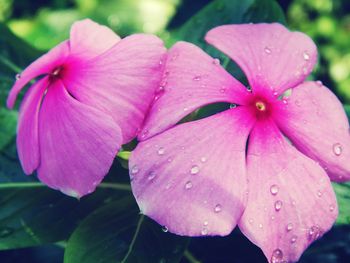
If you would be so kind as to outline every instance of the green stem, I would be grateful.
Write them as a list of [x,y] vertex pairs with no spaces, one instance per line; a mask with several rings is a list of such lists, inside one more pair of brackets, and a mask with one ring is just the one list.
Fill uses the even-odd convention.
[[18,73],[22,72],[22,69],[13,63],[9,60],[2,56],[0,56],[0,62],[1,62],[6,66],[12,70],[16,73]]
[[201,263],[200,261],[195,258],[189,250],[185,250],[184,255],[185,258],[191,263]]
[[[19,188],[28,188],[41,187],[45,187],[47,186],[39,182],[15,182],[13,183],[0,183],[0,189]],[[125,184],[111,183],[102,183],[97,187],[100,188],[114,189],[118,190],[131,191],[131,189],[130,185]]]

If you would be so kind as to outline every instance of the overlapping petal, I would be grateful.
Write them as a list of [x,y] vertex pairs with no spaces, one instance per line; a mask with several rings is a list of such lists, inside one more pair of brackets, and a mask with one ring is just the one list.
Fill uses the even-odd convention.
[[140,141],[146,139],[173,126],[185,116],[199,108],[208,104],[218,102],[224,102],[244,104],[245,99],[248,95],[247,89],[222,68],[218,60],[212,58],[199,48],[192,44],[184,42],[178,42],[169,50],[165,66],[166,68],[156,99],[146,121],[142,131],[139,136]]
[[254,120],[246,117],[245,109],[238,107],[204,119],[179,125],[161,134],[140,143],[130,157],[130,175],[132,179],[132,189],[140,208],[142,212],[168,228],[170,232],[182,235],[196,236],[203,235],[227,235],[232,231],[241,215],[245,204],[246,190],[245,151],[246,141]]
[[60,44],[36,60],[31,64],[22,72],[12,88],[7,99],[7,105],[9,108],[13,108],[18,94],[28,82],[37,77],[52,72],[56,67],[61,65],[65,61],[69,54],[69,41],[65,41]]
[[123,143],[128,142],[135,137],[143,122],[146,114],[154,97],[156,86],[157,88],[161,77],[162,67],[160,62],[165,53],[165,49],[161,40],[155,36],[142,34],[127,37],[120,41],[105,53],[85,63],[73,63],[68,67],[63,80],[70,93],[81,102],[96,108],[112,116],[116,122],[121,128],[123,135]]
[[281,129],[292,141],[298,149],[321,164],[327,172],[331,179],[338,182],[345,181],[350,179],[350,141],[349,126],[347,118],[341,103],[331,91],[320,83],[314,82],[306,82],[295,88],[290,96],[288,105],[280,109],[278,124]]
[[21,104],[18,121],[17,132],[17,149],[18,155],[22,165],[23,169],[26,174],[31,174],[38,167],[40,162],[39,139],[39,129],[38,125],[39,121],[39,112],[42,100],[44,93],[47,88],[49,84],[48,78],[45,77],[34,84],[27,92]]
[[250,240],[261,248],[270,262],[296,262],[308,245],[320,237],[331,228],[338,214],[336,198],[329,179],[324,170],[315,162],[299,152],[285,140],[276,126],[271,122],[258,122],[250,135],[247,160],[249,191],[246,209],[239,223],[240,229]]
[[38,175],[41,181],[53,188],[58,189],[68,195],[80,197],[93,191],[107,173],[121,145],[122,138],[120,129],[111,117],[104,113],[94,108],[81,103],[70,96],[60,80],[57,80],[50,85],[41,107],[39,121],[39,140],[41,161],[38,170]]
[[311,39],[305,34],[298,32],[291,32],[286,28],[280,24],[275,23],[273,24],[255,24],[233,25],[225,25],[217,27],[209,31],[205,37],[206,41],[231,57],[242,69],[245,73],[254,92],[258,90],[269,90],[278,95],[302,82],[309,74],[312,70],[317,60],[317,50],[315,45]]

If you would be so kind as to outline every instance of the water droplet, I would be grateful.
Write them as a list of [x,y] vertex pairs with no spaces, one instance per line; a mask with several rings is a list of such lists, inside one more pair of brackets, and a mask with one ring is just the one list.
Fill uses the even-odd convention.
[[169,157],[167,160],[169,163],[172,162],[172,158]]
[[247,90],[248,92],[252,92],[252,88],[249,86],[248,85]]
[[154,171],[151,171],[148,176],[148,180],[153,180],[155,178],[156,174]]
[[160,147],[157,152],[159,156],[160,155],[164,155],[165,151],[164,147]]
[[137,174],[139,172],[139,168],[135,165],[134,165],[131,170],[131,174]]
[[197,81],[201,80],[201,76],[197,75],[199,76],[196,76],[192,79],[196,81]]
[[335,143],[333,146],[333,151],[336,156],[340,156],[342,153],[342,145],[339,143]]
[[323,86],[323,85],[322,81],[318,80],[317,79],[316,84],[319,86]]
[[267,47],[265,47],[264,50],[266,54],[271,54],[271,49]]
[[279,187],[275,184],[274,184],[270,187],[270,191],[272,195],[276,195],[278,193],[279,189]]
[[250,224],[253,224],[254,220],[250,218],[249,221]]
[[335,209],[334,205],[330,205],[329,208],[329,209],[332,213]]
[[287,227],[287,231],[291,231],[293,228],[293,224],[292,223],[288,223],[286,229]]
[[207,228],[203,228],[201,231],[201,233],[203,236],[208,235],[208,229]]
[[295,103],[297,106],[300,106],[301,104],[300,100],[296,100]]
[[221,88],[220,91],[220,93],[225,93],[226,91],[226,89],[225,88]]
[[297,236],[295,235],[293,235],[291,239],[291,243],[295,243],[297,240]]
[[207,226],[209,224],[208,221],[204,221],[203,224],[205,226]]
[[271,220],[274,220],[275,218],[275,216],[271,216]]
[[303,67],[303,69],[302,70],[304,75],[306,75],[310,72],[308,72],[308,68],[307,67]]
[[15,79],[18,80],[21,78],[21,74],[16,74]]
[[272,254],[271,259],[271,263],[284,263],[287,261],[283,260],[283,253],[281,249],[275,249]]
[[280,211],[280,209],[281,209],[283,204],[281,200],[277,200],[275,203],[275,209],[276,211]]
[[261,229],[264,227],[262,226],[264,225],[260,224],[257,226]]
[[188,108],[186,107],[182,110],[186,112],[187,110],[188,112]]
[[162,227],[162,231],[166,233],[167,231],[168,233],[168,227],[164,226]]
[[220,65],[220,60],[218,58],[214,58],[216,59],[213,59],[213,64],[216,65]]
[[316,225],[312,226],[309,230],[308,235],[309,240],[315,240],[319,238],[320,238],[322,231],[320,227]]
[[199,172],[199,166],[198,165],[194,165],[194,167],[193,165],[190,171],[190,172],[192,175],[200,173]]
[[200,157],[202,158],[200,159],[202,163],[205,163],[207,160],[207,158],[203,156],[204,157]]
[[305,51],[303,54],[303,56],[304,60],[308,61],[310,59],[310,55]]
[[143,130],[141,134],[141,138],[145,138],[149,132],[148,130]]
[[0,228],[0,238],[4,238],[9,236],[13,233],[14,229],[9,227],[4,227]]
[[276,91],[274,91],[273,94],[274,96],[278,96],[278,92]]
[[214,212],[218,213],[221,212],[222,208],[223,207],[219,204],[217,204],[214,209]]
[[320,197],[322,196],[322,193],[319,189],[317,192],[317,196]]
[[237,107],[237,105],[232,103],[232,105],[231,103],[229,107],[231,108],[229,109],[233,109]]
[[288,100],[284,98],[282,101],[285,105],[286,104],[288,103]]
[[187,181],[185,185],[185,189],[189,190],[190,189],[194,186],[193,185],[191,181]]

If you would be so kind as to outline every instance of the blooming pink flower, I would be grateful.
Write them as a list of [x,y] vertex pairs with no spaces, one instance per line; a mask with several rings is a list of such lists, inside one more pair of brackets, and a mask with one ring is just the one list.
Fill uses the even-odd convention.
[[[261,248],[270,262],[297,261],[308,245],[331,228],[338,214],[337,202],[330,181],[344,181],[350,179],[350,150],[349,125],[341,104],[331,92],[319,82],[304,81],[315,65],[317,58],[317,50],[312,40],[302,33],[291,32],[279,24],[250,24],[246,25],[226,25],[215,28],[207,33],[206,40],[229,56],[241,67],[248,79],[251,89],[246,88],[223,69],[216,59],[210,57],[194,45],[184,42],[175,44],[168,53],[163,82],[163,92],[154,103],[139,138],[141,142],[132,154],[130,160],[133,191],[142,212],[168,228],[174,234],[193,236],[229,234],[237,224],[241,230],[250,240]],[[177,125],[182,118],[202,106],[218,102],[230,102],[237,106],[204,119]],[[281,98],[289,88],[293,88],[290,96]]]
[[90,20],[83,20],[73,24],[70,34],[70,39],[61,43],[27,67],[17,79],[9,95],[7,103],[9,108],[13,107],[18,94],[29,81],[39,77],[38,81],[29,88],[20,107],[17,142],[18,154],[25,173],[30,174],[37,169],[39,179],[46,184],[69,195],[79,197],[93,191],[107,173],[122,143],[128,142],[135,137],[153,98],[155,89],[161,77],[159,62],[165,51],[161,40],[155,36],[140,34],[132,35],[121,40],[113,31]]

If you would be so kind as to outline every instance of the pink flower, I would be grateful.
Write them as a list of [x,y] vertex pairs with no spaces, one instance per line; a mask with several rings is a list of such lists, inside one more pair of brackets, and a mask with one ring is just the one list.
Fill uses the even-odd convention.
[[70,34],[70,39],[61,43],[27,67],[18,78],[9,95],[7,103],[9,108],[13,107],[18,94],[29,81],[41,77],[28,90],[20,107],[17,142],[18,154],[25,173],[30,174],[36,169],[40,180],[49,186],[71,196],[80,197],[93,191],[107,173],[120,147],[134,138],[144,119],[145,114],[153,98],[155,89],[161,76],[159,62],[165,51],[161,40],[154,36],[141,34],[129,36],[122,40],[111,30],[90,20],[83,20],[73,24]]
[[[319,82],[305,81],[317,61],[317,50],[312,40],[302,33],[290,32],[280,24],[250,24],[246,25],[226,25],[215,28],[207,33],[206,40],[229,56],[241,67],[248,79],[251,89],[246,88],[223,69],[218,60],[210,57],[194,45],[184,42],[175,44],[169,51],[163,80],[164,88],[163,94],[155,101],[139,137],[141,141],[131,156],[130,162],[133,191],[142,212],[168,228],[173,233],[190,236],[215,235],[227,235],[238,225],[241,231],[254,243],[261,248],[270,262],[297,261],[307,246],[330,229],[338,214],[337,202],[330,181],[344,181],[350,179],[350,150],[349,125],[341,104],[331,92]],[[176,125],[183,117],[203,106],[219,102],[228,102],[238,106],[197,121]],[[289,88],[293,88],[289,97],[281,98]]]

